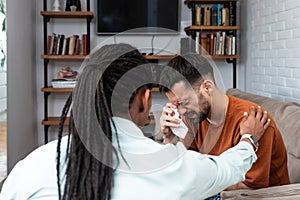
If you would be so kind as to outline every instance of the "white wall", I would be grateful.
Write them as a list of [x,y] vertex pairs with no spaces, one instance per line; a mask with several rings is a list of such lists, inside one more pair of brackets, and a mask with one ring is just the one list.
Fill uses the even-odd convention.
[[244,46],[243,50],[246,54],[246,88],[247,91],[285,101],[291,101],[300,103],[300,17],[300,0],[252,0],[250,1],[242,1],[245,12],[242,12],[242,17],[245,19],[243,23],[246,28]]
[[29,0],[9,0],[7,3],[7,82],[7,95],[8,99],[7,106],[7,151],[8,171],[10,171],[16,162],[22,158],[37,146],[37,137],[36,96],[36,67],[35,63],[36,59],[35,44],[35,20],[36,6],[35,1]]

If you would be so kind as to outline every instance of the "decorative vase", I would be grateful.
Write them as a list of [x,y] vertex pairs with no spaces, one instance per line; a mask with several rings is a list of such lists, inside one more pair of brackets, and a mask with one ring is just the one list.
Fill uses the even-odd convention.
[[61,11],[60,8],[60,1],[58,0],[54,0],[53,5],[53,11]]

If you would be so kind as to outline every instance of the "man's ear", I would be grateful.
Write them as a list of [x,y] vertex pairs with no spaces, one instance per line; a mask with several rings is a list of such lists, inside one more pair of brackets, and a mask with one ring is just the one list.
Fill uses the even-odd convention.
[[149,106],[150,103],[151,105],[151,93],[150,89],[145,89],[147,90],[142,91],[142,93],[140,97],[141,103],[139,107],[139,111],[142,112],[144,112],[146,108],[147,110]]
[[201,91],[210,96],[211,96],[215,87],[214,83],[212,82],[214,81],[209,80],[205,80],[201,83],[200,90]]

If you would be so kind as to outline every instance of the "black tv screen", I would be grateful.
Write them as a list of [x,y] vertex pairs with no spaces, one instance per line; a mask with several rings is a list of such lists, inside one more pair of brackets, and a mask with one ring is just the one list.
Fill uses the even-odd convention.
[[[180,0],[97,0],[97,25],[96,29],[98,34],[108,35],[115,34],[126,31],[138,28],[142,28],[133,31],[132,33],[141,34],[160,34],[179,32],[180,30]],[[150,28],[149,30],[143,28],[144,27],[158,27],[163,29]]]

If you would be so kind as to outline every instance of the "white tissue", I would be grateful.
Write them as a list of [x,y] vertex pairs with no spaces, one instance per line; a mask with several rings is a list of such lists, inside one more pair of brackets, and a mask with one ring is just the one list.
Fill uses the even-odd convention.
[[175,114],[172,116],[180,121],[180,126],[178,128],[172,127],[170,127],[173,133],[179,137],[183,139],[186,135],[188,131],[188,129],[184,122],[182,120],[179,116],[180,116],[177,109],[171,109],[173,110]]

